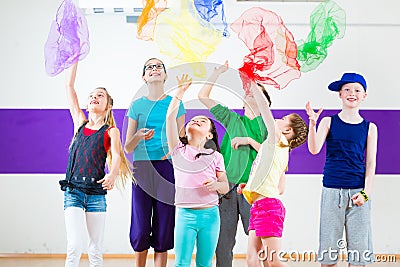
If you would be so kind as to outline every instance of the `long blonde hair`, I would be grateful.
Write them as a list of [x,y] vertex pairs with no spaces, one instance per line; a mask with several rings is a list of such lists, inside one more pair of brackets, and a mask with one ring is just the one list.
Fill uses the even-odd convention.
[[[130,181],[136,184],[136,181],[133,175],[133,167],[132,165],[126,157],[126,156],[122,147],[122,143],[120,141],[119,146],[121,161],[119,168],[119,172],[117,177],[117,181],[121,183],[123,188],[127,182]],[[103,87],[98,87],[95,89],[100,89],[105,91],[107,96],[107,107],[110,106],[112,107],[107,111],[104,121],[107,126],[111,127],[116,127],[114,116],[112,111],[113,101],[112,97],[109,94],[107,90]],[[107,164],[109,169],[111,169],[111,165],[112,159],[111,148],[107,153]],[[118,187],[118,182],[117,185]]]

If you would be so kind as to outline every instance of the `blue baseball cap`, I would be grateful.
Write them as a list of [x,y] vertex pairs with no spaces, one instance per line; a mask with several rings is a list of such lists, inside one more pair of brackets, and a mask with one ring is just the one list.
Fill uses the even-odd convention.
[[366,81],[362,75],[355,73],[344,73],[341,79],[337,81],[335,81],[330,84],[329,83],[328,89],[332,91],[339,91],[344,84],[351,83],[358,83],[362,85],[365,91],[367,90],[367,86]]

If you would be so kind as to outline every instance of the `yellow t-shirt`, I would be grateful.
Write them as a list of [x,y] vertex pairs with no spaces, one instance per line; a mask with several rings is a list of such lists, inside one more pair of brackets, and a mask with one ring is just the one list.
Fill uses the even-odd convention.
[[281,134],[280,141],[276,144],[268,143],[268,140],[264,141],[261,146],[256,158],[253,163],[248,182],[243,190],[243,194],[248,203],[252,204],[257,196],[260,195],[270,198],[279,198],[279,189],[278,187],[281,176],[287,169],[289,156],[289,147],[282,147],[282,144],[288,145],[287,140],[283,134]]

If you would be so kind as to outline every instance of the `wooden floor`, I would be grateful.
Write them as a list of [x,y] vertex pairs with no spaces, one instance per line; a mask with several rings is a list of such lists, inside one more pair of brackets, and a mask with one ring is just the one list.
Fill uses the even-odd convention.
[[[0,258],[0,266],[9,267],[60,267],[64,266],[64,259],[60,258],[25,258],[21,259],[15,258]],[[104,267],[135,267],[134,259],[123,258],[119,259],[107,259],[107,257],[104,261]],[[292,267],[319,267],[320,265],[314,262],[289,262],[288,265]],[[368,267],[400,267],[400,262],[391,263],[374,263]],[[246,263],[245,259],[235,259],[232,267],[245,267]],[[81,259],[80,267],[89,267],[88,259]],[[174,259],[169,259],[167,267],[173,267]],[[348,265],[344,262],[339,262],[338,267],[345,267]],[[152,261],[150,258],[148,261],[147,267],[153,267]],[[191,266],[195,266],[194,262]]]

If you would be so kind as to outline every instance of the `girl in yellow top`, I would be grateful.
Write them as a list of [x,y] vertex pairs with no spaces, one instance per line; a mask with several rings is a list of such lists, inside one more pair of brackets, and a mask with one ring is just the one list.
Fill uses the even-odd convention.
[[[248,241],[247,262],[249,267],[256,266],[260,266],[260,261],[266,260],[270,267],[276,267],[284,265],[279,261],[278,254],[281,248],[281,240],[285,213],[285,209],[282,203],[279,199],[279,195],[283,193],[285,173],[287,169],[289,157],[289,153],[292,149],[301,145],[307,140],[308,128],[303,119],[297,114],[293,113],[275,120],[269,108],[268,102],[258,87],[253,85],[252,90],[263,119],[269,134],[267,138],[262,144],[256,158],[253,163],[249,178],[247,184],[240,184],[238,188],[238,193],[243,194],[246,199],[252,206],[250,212],[249,237]],[[260,250],[264,252],[260,256]]]

